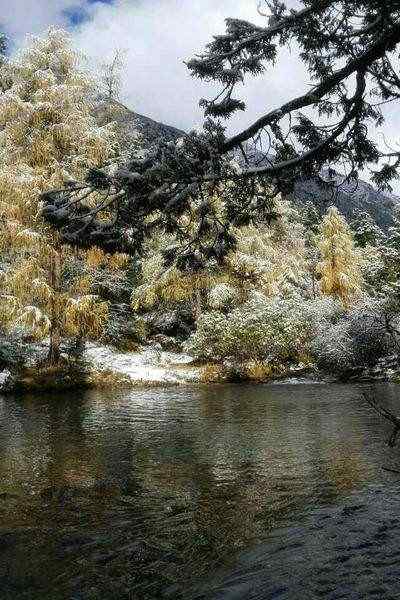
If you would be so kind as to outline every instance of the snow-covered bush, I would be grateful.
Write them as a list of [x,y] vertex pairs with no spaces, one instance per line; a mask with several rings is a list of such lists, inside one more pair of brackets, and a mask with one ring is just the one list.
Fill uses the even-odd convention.
[[311,344],[311,352],[319,369],[332,374],[343,375],[350,369],[355,366],[355,360],[352,342],[348,329],[348,323],[344,320],[320,331]]
[[32,352],[31,348],[21,336],[8,336],[0,334],[0,372],[5,369],[12,368],[16,366],[23,366]]
[[388,330],[386,322],[383,314],[372,310],[365,310],[356,313],[351,316],[348,326],[348,332],[351,339],[355,363],[364,366],[374,366],[378,360],[387,355],[392,354],[398,350],[396,342]]
[[314,340],[311,346],[311,352],[319,368],[327,372],[343,376],[350,370],[357,367],[366,368],[374,366],[383,357],[399,351],[398,340],[394,333],[396,320],[390,318],[381,302],[368,300],[358,305],[352,311],[321,330]]
[[238,300],[238,294],[234,287],[226,283],[220,283],[213,287],[210,291],[208,295],[208,304],[212,310],[223,310],[231,308]]
[[186,350],[193,356],[197,358],[212,361],[214,360],[219,361],[231,355],[231,346],[229,342],[228,332],[229,326],[229,316],[216,311],[203,313],[198,320],[196,332],[190,337],[186,345]]
[[255,292],[250,295],[249,300],[228,314],[215,311],[203,314],[198,321],[196,332],[192,335],[187,344],[187,351],[197,358],[207,360],[222,360],[230,357],[238,361],[253,360],[266,360],[282,362],[290,360],[305,360],[309,355],[312,341],[321,329],[325,330],[329,323],[327,315],[331,320],[340,313],[340,309],[334,301],[321,299],[305,301],[296,295],[288,298],[274,297],[269,299],[259,292]]

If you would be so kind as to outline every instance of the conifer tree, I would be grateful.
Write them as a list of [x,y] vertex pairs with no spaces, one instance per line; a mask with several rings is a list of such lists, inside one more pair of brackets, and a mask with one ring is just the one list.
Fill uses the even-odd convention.
[[357,246],[364,248],[368,245],[372,246],[376,246],[381,243],[384,237],[383,231],[380,228],[369,213],[365,212],[360,212],[352,222],[351,226],[353,233],[354,240]]
[[352,302],[360,293],[362,285],[362,279],[359,259],[355,250],[353,237],[350,228],[345,219],[333,205],[328,210],[321,224],[319,242],[318,246],[321,254],[321,260],[318,266],[318,271],[321,277],[320,284],[321,292],[325,295],[337,297],[342,303],[345,308],[349,308]]
[[86,169],[102,166],[113,156],[113,132],[110,126],[99,127],[92,113],[95,89],[92,82],[79,67],[79,55],[73,50],[66,32],[51,29],[45,38],[33,38],[30,46],[16,58],[6,62],[1,69],[0,79],[7,82],[7,88],[0,97],[0,220],[3,260],[2,287],[0,313],[3,323],[11,327],[20,327],[36,338],[50,336],[49,362],[58,363],[62,336],[97,337],[107,316],[107,305],[79,285],[85,265],[85,252],[79,253],[61,244],[59,235],[50,229],[40,216],[40,195],[46,190],[59,187],[82,176]]
[[[132,253],[141,250],[145,238],[164,231],[182,233],[182,217],[190,217],[200,190],[206,183],[212,194],[217,186],[235,184],[235,199],[230,193],[225,200],[228,218],[209,247],[207,230],[193,231],[180,236],[175,252],[177,266],[191,264],[193,268],[215,256],[221,261],[232,249],[232,229],[257,217],[276,194],[293,192],[298,180],[312,176],[323,189],[334,191],[338,180],[326,181],[327,172],[345,172],[347,182],[355,182],[362,171],[368,169],[372,182],[388,188],[400,172],[400,150],[389,150],[376,133],[386,120],[382,105],[399,101],[400,83],[394,58],[400,43],[400,0],[299,0],[290,3],[283,0],[265,0],[269,19],[263,24],[232,18],[226,18],[226,30],[213,38],[203,51],[186,64],[194,77],[213,84],[213,97],[201,99],[207,120],[203,131],[193,133],[176,143],[161,141],[157,148],[142,161],[135,160],[110,179],[101,174],[91,174],[89,182],[94,192],[108,185],[113,198],[112,216],[106,224],[99,217],[102,205],[92,206],[93,227],[82,232],[77,225],[77,200],[73,191],[45,194],[45,216],[67,239],[86,246],[91,243],[107,248],[112,240],[119,240],[122,249]],[[285,70],[282,53],[291,41],[307,73],[299,95],[288,95],[279,102],[271,95],[266,98],[265,109],[251,124],[229,136],[223,120],[233,118],[246,109],[246,82],[254,76],[264,76],[273,68]],[[269,188],[269,194],[258,202],[246,203],[249,187],[255,182]],[[241,173],[233,167],[230,158],[232,151],[243,157]],[[274,156],[274,160],[259,160],[255,155],[260,151]],[[212,213],[204,203],[203,216],[212,219]],[[82,203],[81,207],[86,217],[87,203]]]
[[383,267],[381,273],[380,272],[381,285],[398,285],[400,274],[400,211],[395,211],[393,218],[393,225],[389,228],[387,237],[378,248]]
[[[220,310],[245,302],[252,291],[259,291],[266,297],[284,293],[293,286],[302,285],[306,275],[304,229],[295,210],[291,206],[289,202],[277,199],[275,203],[276,219],[273,225],[259,223],[246,225],[235,230],[236,246],[226,257],[223,265],[209,264],[207,268],[194,272],[180,272],[174,264],[169,268],[165,267],[163,254],[169,246],[174,245],[174,236],[155,239],[147,248],[147,255],[142,262],[143,283],[134,290],[132,298],[134,309],[148,309],[159,304],[168,305],[183,303],[190,303],[193,309],[193,316],[196,321],[203,311],[211,308]],[[222,204],[216,196],[214,200],[216,207]],[[199,227],[199,220],[194,220],[195,226]]]

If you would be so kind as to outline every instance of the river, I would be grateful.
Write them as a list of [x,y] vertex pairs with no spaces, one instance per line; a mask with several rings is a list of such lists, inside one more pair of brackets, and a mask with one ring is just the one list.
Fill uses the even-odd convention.
[[[400,469],[400,452],[385,445],[391,428],[362,400],[362,386],[332,384],[199,386],[125,391],[86,391],[43,396],[0,397],[0,600],[60,600],[184,598],[281,598],[285,600],[308,598],[400,598],[400,571],[393,566],[400,560],[395,553],[400,528],[400,502],[396,499],[399,476],[383,468]],[[377,397],[400,415],[398,386],[380,383],[372,388]],[[377,552],[369,543],[372,536],[383,555],[378,565],[368,565]]]

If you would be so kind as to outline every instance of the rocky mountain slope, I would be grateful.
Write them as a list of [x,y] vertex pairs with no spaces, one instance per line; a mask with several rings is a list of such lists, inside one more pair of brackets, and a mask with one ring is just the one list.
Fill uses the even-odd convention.
[[[348,220],[352,220],[359,212],[369,213],[381,228],[386,229],[393,223],[393,211],[396,206],[400,206],[400,198],[392,194],[381,192],[365,181],[344,182],[339,173],[331,175],[336,184],[333,189],[326,189],[321,187],[317,180],[308,178],[299,179],[293,197],[294,202],[300,206],[306,202],[311,202],[323,214],[330,205],[335,205]],[[150,147],[161,139],[170,140],[176,140],[185,135],[185,132],[172,126],[158,122],[146,116],[138,114],[124,106],[119,116],[120,123],[128,131],[136,127],[140,132],[146,147]],[[254,163],[260,166],[266,158],[256,149],[253,154]]]
[[131,110],[122,104],[118,103],[119,110],[116,114],[115,119],[124,130],[128,136],[133,136],[135,131],[139,131],[141,135],[143,143],[145,147],[151,147],[162,139],[167,141],[176,140],[185,135],[185,132],[174,127],[156,121],[146,116],[137,113]]
[[331,189],[323,189],[316,180],[308,178],[301,179],[296,185],[293,199],[298,206],[310,201],[323,214],[329,206],[335,205],[342,214],[350,221],[356,217],[357,213],[364,212],[370,214],[378,225],[385,231],[393,224],[393,212],[396,206],[400,206],[400,199],[392,194],[381,192],[365,181],[344,182],[340,174],[336,173],[332,176],[336,185]]

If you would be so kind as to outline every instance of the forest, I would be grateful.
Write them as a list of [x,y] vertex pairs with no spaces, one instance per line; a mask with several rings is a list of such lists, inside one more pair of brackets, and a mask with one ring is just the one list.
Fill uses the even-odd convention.
[[[398,138],[400,0],[202,0],[193,4],[187,0],[16,0],[2,7],[0,46],[0,600],[393,600],[400,597],[399,536],[400,232],[400,149]],[[130,47],[109,47],[120,40]]]
[[[75,216],[74,237],[88,230],[98,214],[105,225],[111,213],[109,190],[98,185],[91,189],[77,184],[90,172],[92,178],[122,173],[126,163],[148,160],[153,150],[141,128],[125,128],[123,115],[129,110],[118,101],[124,64],[118,51],[96,79],[85,71],[82,60],[65,31],[52,29],[45,36],[31,39],[29,45],[14,58],[3,56],[1,67],[0,121],[1,125],[0,187],[1,233],[0,359],[4,389],[86,385],[128,385],[127,379],[107,370],[96,371],[84,351],[88,343],[126,353],[139,353],[148,347],[190,356],[198,380],[207,383],[226,381],[263,381],[301,373],[345,379],[397,377],[400,327],[400,201],[393,201],[390,220],[380,225],[366,207],[356,208],[348,219],[335,205],[336,191],[330,187],[328,171],[320,175],[326,200],[319,203],[306,198],[299,202],[295,190],[272,190],[273,183],[257,178],[243,190],[236,180],[201,184],[188,212],[175,215],[171,204],[168,221],[156,229],[157,214],[145,214],[147,233],[135,231],[141,245],[140,252],[123,243],[92,239],[88,245],[70,243],[67,234],[58,233],[46,216],[46,192],[64,188],[74,191],[72,203],[76,206],[87,200],[89,206],[98,208],[92,217]],[[177,249],[183,238],[190,248],[190,236],[201,235],[202,250],[219,238],[215,223],[225,227],[228,213],[245,193],[249,211],[247,218],[234,218],[229,237],[220,241],[224,248],[191,266]],[[243,157],[235,151],[229,155],[229,169],[239,174],[243,172]],[[190,144],[190,136],[177,140],[177,148]]]

